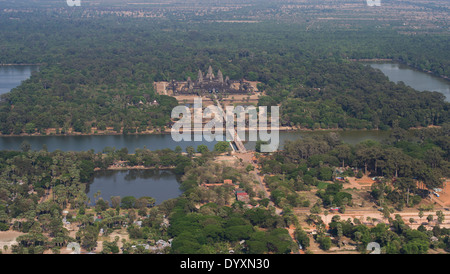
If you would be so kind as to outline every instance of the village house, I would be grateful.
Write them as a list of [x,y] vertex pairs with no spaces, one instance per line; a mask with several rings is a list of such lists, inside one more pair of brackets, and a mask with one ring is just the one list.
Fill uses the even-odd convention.
[[235,195],[236,193],[236,198],[239,202],[240,201],[247,203],[250,201],[250,197],[249,197],[248,193],[242,190],[236,190]]

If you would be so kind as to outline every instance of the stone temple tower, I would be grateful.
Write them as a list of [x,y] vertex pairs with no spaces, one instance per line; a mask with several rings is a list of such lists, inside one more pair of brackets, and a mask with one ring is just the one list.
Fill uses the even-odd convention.
[[219,83],[223,83],[224,82],[223,75],[221,71],[222,70],[218,70],[217,78],[218,78]]
[[199,83],[202,83],[203,81],[203,75],[200,69],[198,72],[198,78],[197,78]]
[[215,77],[213,73],[212,68],[213,67],[209,66],[208,71],[206,77],[209,81],[213,80]]

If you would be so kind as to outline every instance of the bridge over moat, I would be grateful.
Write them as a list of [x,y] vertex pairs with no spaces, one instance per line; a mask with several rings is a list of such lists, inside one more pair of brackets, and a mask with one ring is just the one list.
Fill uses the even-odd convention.
[[[230,141],[230,145],[234,152],[235,151],[241,153],[246,153],[247,151],[242,141],[235,130],[234,129],[227,129],[227,135],[229,136],[233,136],[232,140]],[[217,107],[220,109],[221,113],[225,113],[218,100],[217,99],[217,98],[214,94],[214,96],[216,100],[213,100],[217,103]],[[223,118],[225,123],[226,123],[226,117],[224,114]]]

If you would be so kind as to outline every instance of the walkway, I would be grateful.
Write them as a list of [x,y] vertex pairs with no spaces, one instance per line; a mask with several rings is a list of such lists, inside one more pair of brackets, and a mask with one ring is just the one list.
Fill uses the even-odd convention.
[[[237,133],[234,129],[227,129],[228,131],[229,136],[234,136],[230,143],[231,146],[234,151],[236,149],[233,147],[233,143],[234,144],[237,150],[237,152],[242,153],[246,153],[247,151],[242,141],[239,137]],[[222,113],[225,113],[218,100],[217,101],[217,97],[214,95],[217,103],[217,107],[219,108]],[[226,115],[223,115],[223,118],[226,123]]]

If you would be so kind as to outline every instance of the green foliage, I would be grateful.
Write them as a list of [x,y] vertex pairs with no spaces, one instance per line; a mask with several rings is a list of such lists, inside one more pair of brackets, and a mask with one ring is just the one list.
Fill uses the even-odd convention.
[[120,207],[124,209],[130,209],[135,207],[136,199],[135,197],[131,196],[126,196],[121,199],[121,203]]
[[[206,245],[221,242],[229,242],[234,243],[245,239],[248,248],[247,253],[265,253],[269,252],[280,253],[290,253],[292,242],[286,229],[275,228],[271,220],[275,217],[265,210],[256,209],[246,211],[245,215],[236,214],[231,212],[222,217],[213,215],[194,213],[184,213],[182,209],[182,203],[179,203],[174,213],[171,218],[171,225],[168,231],[170,235],[174,238],[172,246],[172,252],[181,254],[192,253],[203,253]],[[269,232],[255,231],[253,225],[261,225],[265,227],[270,227]],[[216,204],[213,208],[217,208]]]
[[356,175],[356,178],[360,178],[359,179],[363,177],[363,172],[360,170],[359,170]]
[[229,142],[225,141],[221,141],[217,142],[214,146],[214,151],[222,153],[225,152],[229,151],[230,147],[230,146]]
[[95,166],[93,162],[88,160],[82,160],[80,163],[80,181],[83,182],[89,182],[91,179],[94,173],[94,170]]
[[296,193],[298,185],[293,179],[289,180],[282,180],[281,176],[268,176],[264,179],[271,192],[271,200],[278,206],[283,207],[287,207],[291,206],[294,207],[299,206],[303,206],[306,201],[307,201]]
[[325,251],[330,249],[332,243],[330,237],[324,236],[319,236],[317,239],[318,244],[319,242],[319,247]]
[[204,144],[200,145],[197,147],[197,152],[203,154],[209,152],[209,148],[205,145]]
[[0,222],[0,231],[5,231],[9,230],[9,225],[8,225],[4,223]]
[[260,231],[253,233],[249,240],[247,241],[248,251],[249,254],[262,254],[271,252],[277,254],[288,254],[292,250],[293,244],[292,240],[289,235],[287,230],[279,228],[266,232]]
[[295,238],[297,241],[302,247],[304,249],[308,248],[310,245],[310,239],[308,236],[308,235],[303,229],[299,228],[295,230]]
[[334,184],[329,184],[325,190],[318,191],[317,194],[322,200],[323,201],[323,205],[327,207],[330,206],[337,206],[339,207],[344,206],[348,204],[352,201],[352,195],[349,193],[341,191],[343,187],[341,183],[332,183]]

